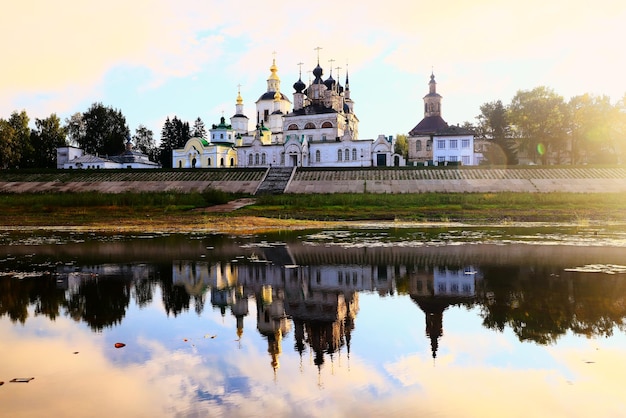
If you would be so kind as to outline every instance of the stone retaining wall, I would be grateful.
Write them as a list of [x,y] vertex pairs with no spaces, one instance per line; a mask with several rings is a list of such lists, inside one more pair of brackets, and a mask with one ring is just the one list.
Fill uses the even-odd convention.
[[[323,170],[299,168],[285,189],[285,193],[410,193],[433,192],[560,192],[586,193],[607,192],[626,192],[626,168],[587,168],[583,167],[565,168],[533,168],[494,169],[480,168],[363,169],[339,170],[327,169]],[[105,193],[173,191],[189,192],[213,189],[248,194],[253,194],[263,180],[265,173],[264,169],[200,170],[189,171],[163,171],[153,172],[125,171],[61,172],[37,174],[5,173],[0,172],[0,193],[97,191]]]

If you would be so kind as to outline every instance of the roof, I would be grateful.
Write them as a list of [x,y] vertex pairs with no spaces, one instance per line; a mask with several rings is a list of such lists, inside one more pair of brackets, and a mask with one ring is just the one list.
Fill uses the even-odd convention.
[[426,134],[433,134],[438,133],[445,130],[449,127],[447,123],[441,116],[431,116],[423,118],[409,133],[410,136],[414,136]]
[[[276,92],[274,91],[269,91],[265,93],[256,101],[265,100],[274,100],[274,97]],[[281,99],[281,100],[285,100],[289,101],[289,100],[286,95],[285,95],[281,92],[280,91]]]

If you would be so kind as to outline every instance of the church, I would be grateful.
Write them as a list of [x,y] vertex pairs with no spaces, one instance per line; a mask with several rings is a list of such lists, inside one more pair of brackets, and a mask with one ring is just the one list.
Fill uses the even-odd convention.
[[442,117],[442,111],[441,107],[442,97],[437,91],[435,77],[431,72],[428,94],[423,97],[424,105],[424,117],[415,127],[410,130],[407,138],[408,154],[408,163],[418,165],[478,165],[480,156],[474,154],[474,135],[470,131],[454,125],[450,126]]
[[250,120],[244,111],[244,104],[239,90],[236,101],[235,112],[228,125],[224,117],[209,130],[209,138],[191,138],[184,147],[173,151],[172,167],[179,168],[256,167],[361,167],[405,165],[404,157],[394,153],[395,139],[391,136],[380,135],[375,139],[359,139],[358,122],[351,95],[348,72],[346,72],[344,87],[332,77],[332,69],[326,79],[318,57],[317,64],[312,73],[315,78],[307,84],[302,81],[301,70],[298,79],[293,85],[292,102],[282,91],[275,58],[271,64],[266,93],[262,93],[255,103],[255,130],[249,130]]

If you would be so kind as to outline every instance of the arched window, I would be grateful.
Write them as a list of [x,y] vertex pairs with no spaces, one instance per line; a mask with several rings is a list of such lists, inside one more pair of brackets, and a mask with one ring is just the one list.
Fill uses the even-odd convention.
[[331,122],[330,122],[327,121],[322,124],[322,128],[332,128],[333,126]]
[[259,165],[260,161],[259,163],[259,154],[257,154],[259,153],[255,154],[255,165]]
[[304,129],[315,129],[315,125],[314,124],[309,122],[305,125]]
[[253,155],[251,154],[250,153],[249,158],[248,165],[251,166],[253,165]]
[[338,151],[338,161],[342,161],[342,151],[340,148]]
[[345,149],[345,161],[349,161],[350,157],[349,149]]
[[422,150],[422,144],[421,140],[417,140],[416,143],[416,151],[419,152]]
[[235,164],[234,163],[234,158],[231,158],[230,161],[230,165],[232,168]]
[[212,164],[211,158],[208,158],[207,161],[207,166],[210,167],[211,167],[211,162]]
[[261,164],[264,165],[266,164],[266,155],[264,152],[261,157]]
[[179,160],[178,165],[179,168],[182,168],[182,160]]
[[321,158],[321,154],[319,150],[316,150],[315,154],[315,158],[316,162],[320,162]]
[[352,160],[357,160],[357,152],[356,148],[353,148],[352,151]]
[[220,161],[220,166],[223,167],[224,167],[224,158],[221,158]]
[[295,124],[291,124],[290,126],[289,124],[288,130],[297,130],[299,129],[297,125]]

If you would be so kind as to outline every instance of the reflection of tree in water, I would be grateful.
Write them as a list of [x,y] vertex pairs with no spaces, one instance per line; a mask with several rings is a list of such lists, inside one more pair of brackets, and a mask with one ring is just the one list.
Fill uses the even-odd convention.
[[80,283],[78,292],[72,293],[67,301],[66,306],[69,315],[76,320],[84,320],[95,331],[99,331],[106,327],[109,327],[120,323],[124,317],[130,300],[131,283],[125,280],[109,278],[102,280],[95,278],[91,280],[85,280]]
[[48,317],[53,320],[59,315],[59,310],[65,299],[64,291],[57,288],[54,278],[47,275],[42,277],[31,277],[19,280],[15,278],[6,276],[0,277],[0,317],[7,315],[12,321],[17,322],[24,323],[28,317],[28,307],[33,304],[35,315],[43,315]]
[[513,268],[489,267],[481,269],[484,274],[485,294],[481,304],[482,308],[483,326],[501,331],[508,325],[521,341],[531,341],[541,344],[551,344],[568,331],[588,336],[611,336],[616,325],[620,330],[625,330],[624,319],[626,315],[626,282],[623,278],[606,275],[590,275],[586,273],[564,272],[559,268]]

